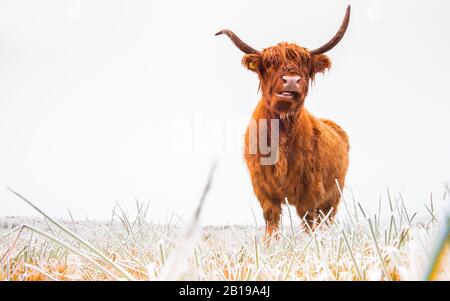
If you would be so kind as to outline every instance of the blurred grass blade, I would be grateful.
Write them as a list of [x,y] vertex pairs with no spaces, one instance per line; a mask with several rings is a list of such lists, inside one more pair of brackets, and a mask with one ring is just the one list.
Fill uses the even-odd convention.
[[189,271],[188,267],[186,267],[186,261],[188,256],[194,249],[200,234],[200,228],[199,221],[204,202],[209,191],[213,180],[213,176],[216,168],[216,161],[214,160],[211,166],[208,178],[197,207],[192,218],[187,224],[178,239],[178,244],[167,259],[157,280],[169,281],[180,280],[185,280]]

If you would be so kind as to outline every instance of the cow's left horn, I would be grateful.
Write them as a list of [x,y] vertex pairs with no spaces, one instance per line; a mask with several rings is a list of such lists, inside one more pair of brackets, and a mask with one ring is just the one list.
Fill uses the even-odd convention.
[[260,52],[256,50],[244,42],[236,35],[230,30],[226,29],[224,29],[215,34],[216,36],[222,34],[223,34],[227,35],[234,44],[243,52],[247,54],[255,54]]
[[339,30],[336,34],[329,42],[322,46],[318,48],[311,51],[309,52],[314,55],[321,54],[322,54],[332,49],[333,48],[340,42],[344,35],[347,29],[349,23],[351,10],[350,4],[347,8],[345,16],[343,21]]

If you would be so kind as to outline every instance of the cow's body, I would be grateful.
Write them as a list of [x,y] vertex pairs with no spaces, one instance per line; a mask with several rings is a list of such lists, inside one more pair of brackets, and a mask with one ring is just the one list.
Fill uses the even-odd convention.
[[[278,159],[274,165],[261,165],[261,153],[253,154],[245,151],[245,159],[250,175],[254,191],[263,209],[264,217],[268,224],[268,231],[272,232],[278,224],[282,204],[287,200],[289,204],[295,206],[298,214],[313,226],[318,213],[322,211],[324,215],[334,216],[340,199],[340,195],[337,183],[343,188],[348,165],[348,152],[349,148],[348,137],[344,130],[331,120],[319,119],[311,115],[306,109],[302,109],[298,114],[287,119],[280,119]],[[252,119],[256,120],[277,118],[267,110],[262,99],[253,113]],[[245,139],[245,149],[249,150],[249,129],[247,128]]]

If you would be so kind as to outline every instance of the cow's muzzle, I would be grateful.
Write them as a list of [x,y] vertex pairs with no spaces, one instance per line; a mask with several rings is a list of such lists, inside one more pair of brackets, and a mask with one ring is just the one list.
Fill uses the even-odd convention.
[[290,76],[285,75],[287,76],[282,76],[283,84],[283,90],[277,93],[276,94],[277,97],[282,100],[295,100],[298,96],[300,93],[300,81],[301,77],[297,75],[288,75]]

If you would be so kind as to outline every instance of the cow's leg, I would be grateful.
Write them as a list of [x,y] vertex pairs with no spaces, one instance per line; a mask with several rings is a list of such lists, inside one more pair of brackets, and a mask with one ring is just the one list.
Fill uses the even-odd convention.
[[272,236],[274,232],[278,230],[279,226],[281,211],[281,204],[280,202],[268,201],[269,202],[265,202],[262,206],[263,210],[263,214],[266,224],[266,233],[268,236]]
[[[299,201],[296,205],[296,209],[298,214],[302,221],[303,228],[309,232],[314,231],[320,221],[318,221],[319,214],[318,213],[318,201],[326,199],[326,193],[321,176],[316,172],[312,172],[314,173],[309,174],[307,183],[305,191],[297,196]],[[298,190],[299,191],[303,190],[302,189],[301,185]]]
[[330,224],[334,221],[335,213],[336,215],[336,210],[335,206],[332,205],[332,202],[327,202],[327,203],[323,205],[316,209],[317,221],[317,225],[321,223],[324,219],[326,216],[326,220],[325,223]]
[[270,198],[269,195],[259,190],[256,194],[257,196],[263,211],[263,215],[265,220],[266,226],[266,235],[270,236],[278,229],[280,220],[281,210],[281,202],[277,200]]
[[302,220],[302,224],[303,226],[308,232],[314,230],[316,225],[317,211],[313,208],[308,209],[297,205],[296,207],[297,213],[301,219]]
[[317,208],[317,214],[321,222],[326,215],[327,217],[328,223],[332,223],[337,212],[337,207],[339,203],[341,197],[339,192],[337,189],[333,189],[329,195],[326,197],[327,201],[323,204]]

